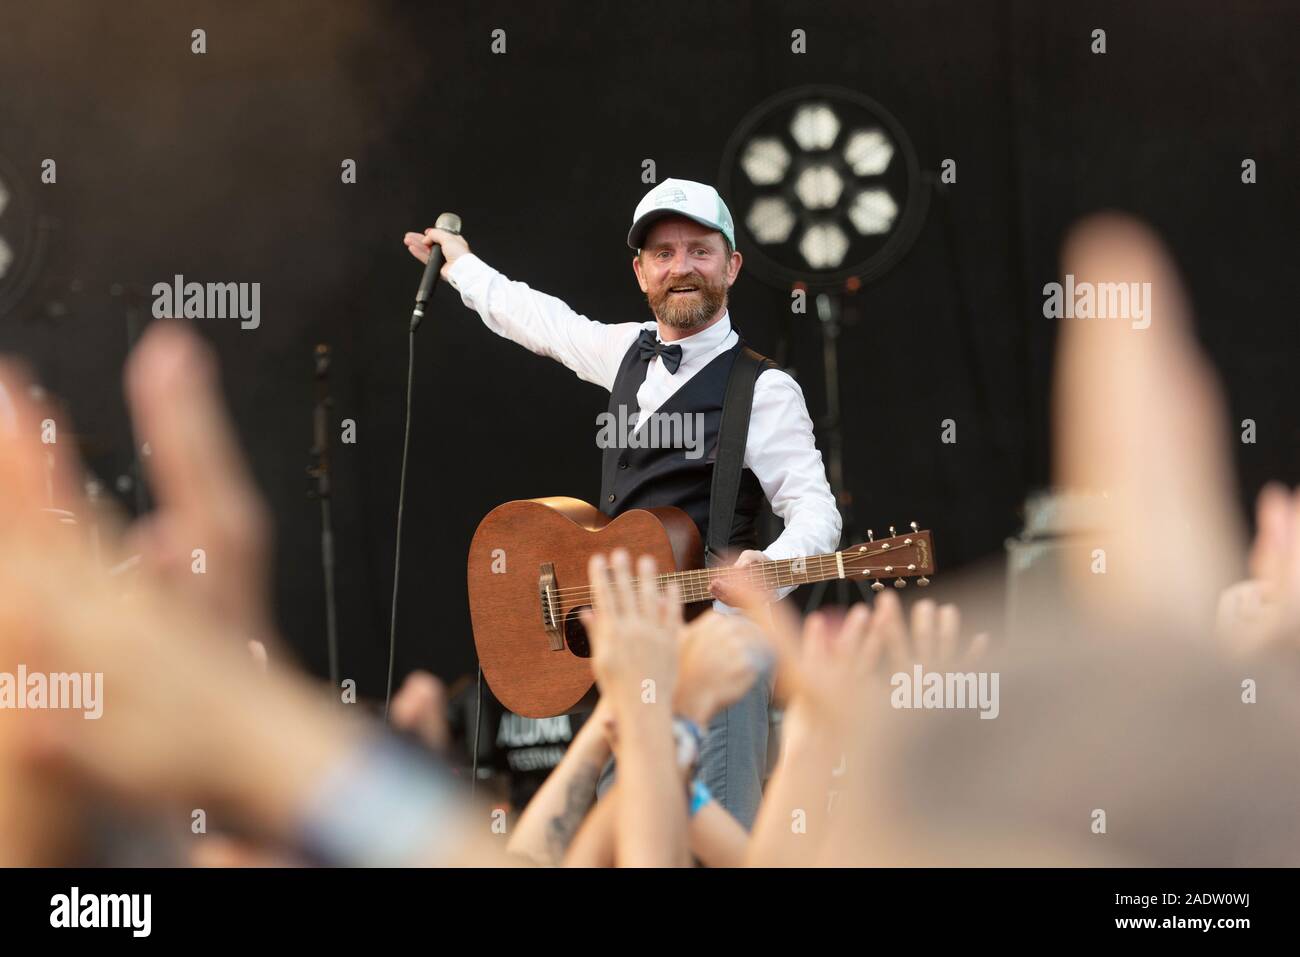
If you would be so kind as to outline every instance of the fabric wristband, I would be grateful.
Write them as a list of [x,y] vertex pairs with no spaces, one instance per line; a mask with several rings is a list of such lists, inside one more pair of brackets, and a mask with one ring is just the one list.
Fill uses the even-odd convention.
[[673,732],[678,766],[682,769],[694,768],[698,763],[703,752],[704,733],[694,721],[681,716],[674,716],[673,721]]

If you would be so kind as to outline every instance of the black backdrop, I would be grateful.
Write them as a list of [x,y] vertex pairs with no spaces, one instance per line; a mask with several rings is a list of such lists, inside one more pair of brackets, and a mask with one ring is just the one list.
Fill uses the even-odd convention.
[[[1297,249],[1297,6],[1293,3],[815,2],[433,4],[289,2],[8,2],[0,13],[0,151],[11,186],[36,206],[44,235],[36,284],[0,321],[0,350],[24,354],[98,444],[91,463],[109,484],[129,466],[130,440],[118,382],[127,336],[117,283],[143,291],[179,272],[192,281],[262,282],[262,327],[242,332],[234,319],[198,321],[219,352],[230,409],[277,521],[276,597],[281,628],[311,669],[325,671],[317,506],[306,497],[313,391],[311,349],[320,340],[333,346],[336,417],[357,420],[357,444],[334,447],[342,670],[368,694],[383,694],[405,366],[405,321],[420,270],[399,243],[404,230],[428,226],[444,208],[460,212],[475,251],[500,269],[607,322],[646,318],[623,241],[648,157],[662,177],[714,180],[726,136],[751,106],[774,92],[811,81],[847,85],[878,99],[903,122],[927,171],[955,158],[958,175],[905,262],[861,295],[843,343],[846,465],[861,521],[877,527],[916,519],[937,530],[940,562],[950,568],[997,554],[1026,492],[1046,481],[1052,323],[1040,313],[1064,228],[1081,213],[1112,205],[1147,216],[1174,246],[1198,307],[1201,334],[1227,384],[1234,421],[1256,419],[1259,442],[1238,447],[1243,506],[1266,478],[1300,479],[1294,364],[1300,349],[1290,278]],[[397,672],[424,665],[449,678],[474,667],[464,594],[464,552],[479,517],[504,500],[550,494],[595,498],[599,456],[592,439],[603,393],[486,331],[445,286],[420,335]],[[772,350],[789,297],[742,275],[732,298],[732,317],[759,349]],[[811,318],[797,326],[789,355],[816,417],[823,408],[819,335]],[[57,159],[57,184],[38,182],[44,158]],[[940,443],[942,419],[958,421],[957,444]],[[207,54],[190,53],[192,29],[207,30]],[[1241,183],[1241,161],[1258,162],[1258,184]],[[1090,52],[1092,29],[1106,29],[1107,53]],[[792,54],[790,32],[805,29],[808,53]],[[358,162],[357,184],[339,181],[345,158]],[[506,30],[506,54],[489,52],[494,28]],[[15,229],[11,203],[0,229]]]

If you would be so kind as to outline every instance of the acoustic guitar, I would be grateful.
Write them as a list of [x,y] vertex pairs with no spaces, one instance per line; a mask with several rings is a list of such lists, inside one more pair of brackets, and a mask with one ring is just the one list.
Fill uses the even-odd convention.
[[536,719],[577,711],[594,700],[594,680],[589,661],[590,647],[577,613],[592,603],[586,572],[590,556],[623,547],[635,558],[647,553],[658,563],[660,588],[675,580],[684,605],[711,602],[710,585],[718,577],[742,577],[764,590],[834,579],[871,579],[873,590],[883,589],[882,577],[901,587],[912,577],[924,586],[935,569],[931,535],[912,524],[910,533],[859,544],[830,554],[757,563],[741,568],[722,566],[705,569],[699,531],[686,512],[676,508],[633,509],[612,519],[587,503],[563,496],[510,502],[497,507],[482,520],[472,540],[468,560],[468,593],[474,637],[483,673],[495,696],[512,712]]

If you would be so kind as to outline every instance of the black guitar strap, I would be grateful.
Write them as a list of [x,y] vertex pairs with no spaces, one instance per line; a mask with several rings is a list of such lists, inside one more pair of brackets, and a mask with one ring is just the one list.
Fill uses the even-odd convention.
[[729,547],[740,486],[752,406],[754,385],[762,369],[778,367],[773,361],[742,345],[730,372],[722,411],[716,455],[711,485],[708,540],[705,544],[706,566],[713,566],[724,560],[720,558]]

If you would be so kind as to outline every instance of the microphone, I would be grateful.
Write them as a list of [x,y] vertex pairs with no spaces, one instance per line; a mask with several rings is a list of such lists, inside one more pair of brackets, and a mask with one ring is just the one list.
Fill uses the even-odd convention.
[[[412,314],[410,327],[412,332],[417,329],[424,315],[424,308],[440,276],[440,270],[445,261],[441,246],[435,243],[430,249],[429,256],[415,299],[415,306]],[[461,234],[462,224],[460,217],[453,213],[445,212],[438,217],[435,224],[437,228],[457,235]]]

